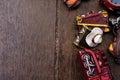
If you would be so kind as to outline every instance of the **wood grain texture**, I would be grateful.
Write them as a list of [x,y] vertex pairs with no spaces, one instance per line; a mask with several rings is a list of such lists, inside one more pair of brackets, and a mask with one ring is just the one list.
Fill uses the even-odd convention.
[[[77,30],[75,28],[75,17],[76,15],[80,15],[84,14],[89,11],[93,10],[98,11],[103,10],[103,9],[99,4],[97,0],[94,0],[82,1],[81,6],[80,4],[79,8],[73,10],[69,9],[63,4],[63,0],[59,0],[58,3],[58,31],[59,41],[59,45],[58,62],[58,80],[85,80],[85,76],[84,78],[83,72],[79,63],[78,57],[77,56],[78,52],[80,49],[74,46],[72,42],[74,39],[75,35],[77,32]],[[105,35],[104,33],[103,39],[103,43],[98,46],[95,48],[103,50],[106,55],[108,59],[108,61],[110,65],[111,71],[112,71],[114,80],[119,80],[120,78],[120,66],[115,64],[113,58],[108,52],[108,48],[109,44],[113,41],[113,34],[111,33],[106,33]]]
[[55,31],[56,13],[56,0],[46,0],[48,1],[42,0],[0,0],[0,80],[54,80],[54,64],[55,44]]
[[[95,10],[98,11],[103,9],[98,5],[98,1],[94,0],[82,1],[81,5],[76,9],[73,10],[69,9],[64,5],[63,0],[31,0],[0,0],[0,80],[85,80],[81,66],[80,66],[77,54],[80,49],[74,46],[72,42],[74,40],[75,34],[77,31],[75,28],[75,16],[77,15],[81,15],[91,10]],[[111,42],[113,41],[113,37],[112,33],[105,33],[103,37],[104,42],[95,48],[97,48],[103,50],[107,57],[110,64],[111,70],[113,74],[114,80],[119,80],[120,78],[120,66],[115,64],[112,57],[109,54],[107,50],[110,43]]]

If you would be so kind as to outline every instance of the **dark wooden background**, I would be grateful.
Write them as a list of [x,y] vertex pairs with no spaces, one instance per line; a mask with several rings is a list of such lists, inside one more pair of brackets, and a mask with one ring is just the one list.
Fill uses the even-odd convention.
[[[63,0],[0,0],[0,80],[84,80],[84,76],[78,60],[77,55],[79,48],[76,48],[72,43],[74,39],[75,34],[78,31],[74,28],[75,16],[83,14],[91,10],[95,10],[98,11],[103,9],[98,4],[98,0],[96,0],[82,1],[81,5],[77,9],[73,10],[68,9],[63,3]],[[120,80],[120,66],[115,64],[112,57],[111,56],[107,51],[108,47],[110,43],[113,39],[113,35],[110,33],[106,33],[103,38],[104,42],[96,48],[98,48],[104,51],[108,58],[108,60],[110,64],[111,70],[113,74],[114,80]]]

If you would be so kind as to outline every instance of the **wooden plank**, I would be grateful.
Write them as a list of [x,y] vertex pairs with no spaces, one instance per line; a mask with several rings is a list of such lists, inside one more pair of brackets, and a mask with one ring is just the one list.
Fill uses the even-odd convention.
[[[72,42],[74,40],[75,34],[76,32],[77,34],[77,30],[73,27],[75,27],[75,16],[77,15],[81,15],[91,10],[95,10],[98,11],[103,9],[104,8],[100,7],[98,1],[96,0],[82,1],[81,6],[80,4],[79,8],[73,10],[69,9],[63,4],[63,0],[59,0],[58,3],[58,29],[59,45],[58,62],[58,80],[85,80],[85,78],[83,74],[82,70],[80,66],[79,61],[77,57],[77,54],[80,49],[74,46]],[[120,69],[119,65],[116,65],[113,60],[113,56],[112,58],[111,56],[108,52],[108,47],[110,43],[113,39],[113,35],[110,33],[105,33],[103,39],[104,41],[97,47],[95,47],[104,51],[108,58],[108,62],[110,63],[111,70],[113,74],[114,80],[119,80],[120,78]]]
[[0,0],[0,80],[54,80],[54,65],[55,41],[55,31],[56,13],[56,0],[46,0],[48,1],[42,0]]

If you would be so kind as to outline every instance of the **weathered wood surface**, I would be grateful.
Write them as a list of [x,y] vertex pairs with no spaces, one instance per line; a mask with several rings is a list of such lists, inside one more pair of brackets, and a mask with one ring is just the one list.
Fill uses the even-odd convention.
[[[63,3],[63,0],[59,0],[58,3],[58,10],[57,8],[58,16],[58,29],[59,35],[58,33],[59,37],[59,45],[58,62],[58,80],[85,80],[85,78],[83,74],[83,71],[82,71],[80,66],[79,63],[77,56],[78,52],[80,49],[74,46],[72,42],[74,39],[75,35],[77,32],[77,30],[75,28],[75,17],[76,15],[80,15],[84,14],[89,11],[93,10],[97,11],[102,10],[104,9],[99,5],[98,0],[93,0],[85,1],[83,0],[80,6],[75,10],[71,10],[67,8],[66,7]],[[104,33],[103,40],[102,44],[101,44],[97,47],[95,48],[103,50],[106,55],[108,59],[108,61],[110,65],[111,71],[112,71],[114,80],[120,80],[120,66],[115,64],[112,57],[111,56],[108,52],[108,47],[111,41],[112,43],[113,39],[113,35],[110,33],[106,33],[105,35]]]
[[0,80],[54,80],[54,68],[55,40],[55,31],[56,13],[56,0],[47,0],[48,1],[42,0],[0,0]]
[[[98,1],[96,0],[84,1],[83,0],[81,4],[77,9],[73,10],[68,9],[63,3],[63,0],[10,0],[0,0],[0,80],[83,80],[85,79],[77,57],[77,54],[79,50],[79,48],[75,47],[72,42],[74,40],[75,34],[77,31],[75,28],[75,16],[83,14],[91,10],[95,10],[98,11],[103,9],[98,5]],[[119,80],[120,78],[120,66],[115,64],[112,57],[109,54],[107,50],[110,43],[113,39],[113,35],[109,33],[106,33],[103,38],[104,42],[96,48],[98,48],[104,51],[108,58],[109,63],[113,74],[114,80]]]

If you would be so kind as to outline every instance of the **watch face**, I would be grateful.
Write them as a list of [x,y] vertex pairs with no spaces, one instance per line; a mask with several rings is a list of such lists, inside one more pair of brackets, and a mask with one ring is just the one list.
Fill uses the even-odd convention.
[[114,4],[120,4],[120,0],[112,0],[110,1]]

